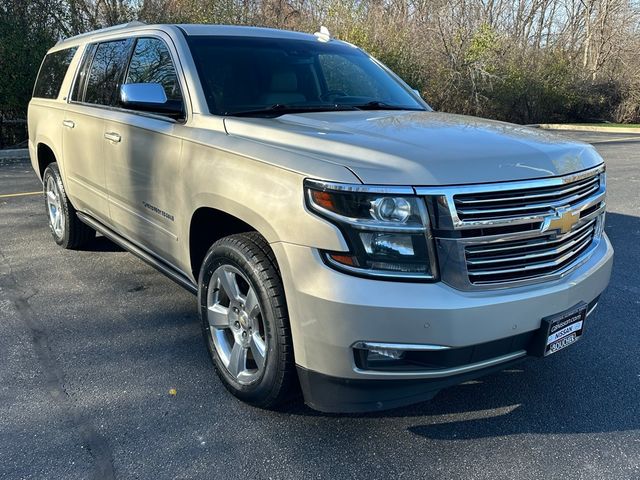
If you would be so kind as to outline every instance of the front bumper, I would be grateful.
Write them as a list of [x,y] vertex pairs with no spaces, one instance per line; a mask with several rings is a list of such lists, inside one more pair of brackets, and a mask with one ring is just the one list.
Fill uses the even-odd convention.
[[[562,279],[547,283],[501,290],[475,291],[458,291],[442,283],[407,283],[364,279],[337,272],[326,266],[315,249],[280,242],[272,245],[280,266],[286,292],[293,336],[295,357],[306,402],[317,409],[327,411],[360,411],[390,408],[430,398],[441,388],[505,367],[526,357],[526,350],[514,340],[522,342],[540,328],[542,318],[567,310],[581,302],[592,303],[607,286],[611,272],[613,250],[608,239],[604,236],[587,262]],[[353,347],[357,342],[380,342],[448,347],[453,352],[482,350],[482,345],[493,345],[496,341],[513,342],[513,350],[507,354],[450,368],[401,371],[362,370],[356,363]],[[492,359],[487,365],[481,363]]]
[[459,384],[486,374],[494,373],[518,364],[527,357],[522,357],[479,370],[428,380],[418,379],[366,380],[340,378],[329,376],[297,366],[298,376],[306,404],[316,410],[329,413],[356,413],[387,410],[404,406],[432,399],[438,392],[444,388]]

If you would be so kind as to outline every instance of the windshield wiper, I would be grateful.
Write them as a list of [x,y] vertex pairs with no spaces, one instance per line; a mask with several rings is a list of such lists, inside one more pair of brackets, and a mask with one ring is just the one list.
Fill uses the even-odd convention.
[[357,107],[348,105],[331,104],[327,105],[297,105],[275,104],[268,107],[257,109],[234,112],[225,112],[225,115],[232,116],[250,116],[257,115],[277,116],[292,113],[315,112],[334,111],[357,110]]
[[414,107],[409,107],[401,105],[393,105],[382,101],[374,100],[376,101],[371,101],[364,104],[360,104],[352,105],[356,108],[362,110],[399,110],[420,111],[424,111],[424,108]]

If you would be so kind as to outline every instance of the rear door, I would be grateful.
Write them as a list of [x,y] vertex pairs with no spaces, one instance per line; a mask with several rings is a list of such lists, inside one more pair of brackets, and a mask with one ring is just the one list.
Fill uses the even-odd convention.
[[79,72],[76,77],[70,101],[67,106],[63,127],[63,142],[67,188],[77,208],[90,214],[104,223],[109,224],[109,212],[108,193],[106,187],[104,139],[104,112],[116,106],[118,89],[122,81],[133,42],[130,38],[87,45]]
[[[109,195],[111,222],[118,232],[174,264],[179,262],[178,241],[178,213],[186,210],[180,206],[184,203],[181,187],[182,166],[181,157],[183,118],[175,118],[151,112],[138,112],[121,108],[107,112],[105,119],[105,139],[106,176]],[[181,104],[186,115],[183,97],[184,85],[176,68],[176,55],[169,38],[160,32],[136,38],[129,66],[123,83],[160,83],[164,88],[168,101]]]

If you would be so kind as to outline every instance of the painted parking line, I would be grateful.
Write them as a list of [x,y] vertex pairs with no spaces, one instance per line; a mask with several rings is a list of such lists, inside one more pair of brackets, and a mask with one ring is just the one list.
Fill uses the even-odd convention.
[[629,137],[625,137],[619,138],[621,137],[614,138],[612,139],[598,140],[591,142],[589,142],[594,144],[605,143],[611,143],[627,141],[639,141],[640,143],[640,135],[636,135],[636,136]]
[[35,192],[26,192],[7,194],[0,194],[0,198],[7,198],[16,197],[27,196],[38,195],[42,195],[42,191],[37,191]]

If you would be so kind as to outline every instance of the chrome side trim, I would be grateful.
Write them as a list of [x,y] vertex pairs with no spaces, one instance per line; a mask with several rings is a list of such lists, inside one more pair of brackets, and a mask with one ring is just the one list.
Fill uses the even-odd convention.
[[509,354],[479,362],[462,366],[444,369],[426,371],[396,372],[398,371],[391,372],[368,370],[364,370],[354,366],[354,372],[364,376],[379,377],[409,377],[418,379],[423,378],[439,378],[452,376],[483,369],[525,357],[528,353],[524,350],[520,350]]
[[417,352],[424,351],[438,351],[447,350],[451,348],[450,346],[427,344],[415,344],[393,343],[372,342],[366,341],[360,341],[353,344],[351,348],[358,349],[387,349]]

